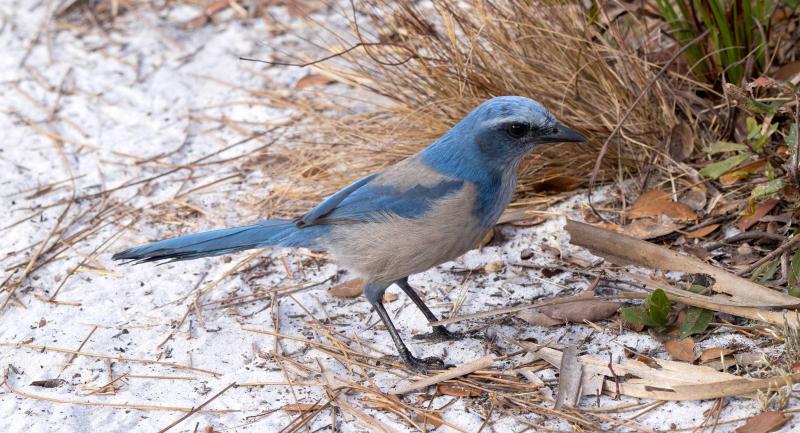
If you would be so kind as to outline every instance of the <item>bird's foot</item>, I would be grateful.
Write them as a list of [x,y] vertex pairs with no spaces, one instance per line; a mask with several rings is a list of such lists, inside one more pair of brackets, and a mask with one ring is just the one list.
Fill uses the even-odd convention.
[[418,340],[422,340],[435,342],[448,341],[459,340],[465,337],[464,333],[458,332],[453,332],[448,330],[443,326],[434,326],[432,332],[426,334],[422,334],[413,336],[414,339]]
[[402,357],[403,363],[410,369],[419,373],[425,373],[431,370],[442,370],[446,367],[444,362],[442,359],[435,357],[421,358],[417,358],[409,354]]

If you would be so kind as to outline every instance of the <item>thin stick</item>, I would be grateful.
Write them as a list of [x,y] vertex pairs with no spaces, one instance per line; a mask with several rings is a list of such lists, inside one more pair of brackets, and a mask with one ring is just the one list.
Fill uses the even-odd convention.
[[195,408],[193,408],[187,413],[166,427],[160,430],[158,433],[164,433],[194,414],[201,410],[201,409],[224,393],[231,388],[236,386],[236,382],[233,382],[211,397],[203,403]]
[[392,391],[392,394],[399,395],[406,394],[413,391],[448,380],[468,374],[491,366],[497,358],[494,354],[490,354],[472,361],[453,369],[448,370],[433,376],[427,377]]
[[768,254],[759,260],[749,266],[743,270],[737,272],[737,275],[742,276],[747,274],[753,271],[764,264],[778,257],[785,252],[789,250],[793,247],[800,243],[800,235],[794,235],[791,239],[783,244],[772,252]]
[[[92,329],[79,346],[76,350],[78,352],[82,350],[85,344],[88,340],[93,334],[96,330],[98,326],[94,325]],[[77,356],[77,353],[72,353],[67,362],[63,367],[59,375],[63,373],[66,368],[69,367]]]
[[77,351],[73,350],[55,347],[23,343],[0,342],[0,346],[15,347],[19,347],[43,351],[51,351],[104,359],[114,360],[124,362],[162,365],[174,368],[194,371],[216,376],[222,376],[222,373],[198,368],[171,362],[145,359],[141,358],[135,358],[125,357],[118,355],[110,355],[98,353]]

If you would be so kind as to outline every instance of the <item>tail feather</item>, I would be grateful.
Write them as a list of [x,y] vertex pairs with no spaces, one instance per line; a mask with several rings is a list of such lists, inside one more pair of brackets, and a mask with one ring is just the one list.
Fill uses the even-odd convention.
[[214,256],[251,249],[273,246],[319,248],[319,239],[330,228],[325,226],[312,226],[301,228],[297,227],[291,220],[267,220],[255,224],[186,235],[160,241],[129,249],[113,255],[112,260],[127,260],[139,263],[167,260],[174,261],[189,260],[203,257]]

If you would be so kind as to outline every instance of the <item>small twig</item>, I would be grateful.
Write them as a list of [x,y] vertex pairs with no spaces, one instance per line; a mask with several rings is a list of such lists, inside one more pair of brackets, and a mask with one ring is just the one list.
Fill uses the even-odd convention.
[[233,382],[211,397],[200,405],[194,408],[178,419],[166,427],[158,431],[158,433],[164,433],[194,414],[201,410],[205,406],[210,403],[231,388],[236,386],[236,382]]
[[427,377],[392,391],[392,394],[399,395],[406,394],[413,391],[448,380],[468,374],[491,366],[497,358],[494,354],[490,354],[457,367],[443,372],[433,376]]
[[[295,63],[272,61],[242,57],[239,57],[239,60],[256,62],[277,66],[304,67],[311,66],[338,57],[342,56],[358,48],[363,47],[365,48],[375,46],[394,46],[409,51],[409,49],[400,45],[394,44],[374,42],[373,43],[365,42],[359,42],[343,50],[315,60],[303,63]],[[413,53],[405,59],[401,61],[392,63],[385,63],[386,66],[399,66],[409,61],[415,57]]]
[[737,275],[742,276],[750,273],[762,265],[778,257],[785,252],[788,251],[795,246],[800,243],[800,235],[794,235],[792,238],[773,251],[754,263],[750,265],[746,268],[742,270],[737,272]]

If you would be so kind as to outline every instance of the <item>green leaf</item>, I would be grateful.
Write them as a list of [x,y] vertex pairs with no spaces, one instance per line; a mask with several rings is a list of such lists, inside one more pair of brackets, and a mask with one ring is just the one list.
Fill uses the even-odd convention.
[[754,270],[750,280],[757,281],[762,285],[768,281],[772,280],[780,266],[780,259],[776,259],[763,264]]
[[786,185],[786,178],[777,178],[757,185],[752,189],[751,193],[750,200],[755,200],[762,197],[773,194],[777,193],[783,189]]
[[747,117],[746,120],[747,138],[749,141],[759,136],[761,127],[760,126],[753,117]]
[[788,278],[789,293],[791,296],[800,297],[800,248],[794,254],[790,262],[790,268]]
[[723,141],[719,141],[702,150],[706,153],[710,154],[714,154],[728,152],[748,152],[749,154],[749,149],[747,145],[740,143],[729,142]]
[[798,123],[793,123],[790,127],[789,132],[786,139],[786,144],[789,149],[790,153],[794,152],[797,146],[798,142]]
[[646,321],[646,313],[643,307],[639,306],[634,307],[624,307],[621,312],[622,316],[624,320],[633,325],[640,326],[644,326]]
[[714,316],[714,312],[703,308],[691,306],[687,310],[685,319],[680,327],[680,338],[682,339],[692,335],[704,332],[708,327]]
[[720,176],[734,168],[749,158],[750,154],[740,154],[721,161],[710,164],[699,171],[701,175],[707,178],[716,179],[720,177]]
[[657,289],[646,298],[644,303],[648,318],[652,321],[652,323],[659,326],[663,326],[667,324],[669,319],[669,314],[671,310],[670,302],[664,291],[660,289]]
[[697,284],[692,284],[689,288],[688,290],[694,293],[699,294],[706,290],[707,288],[704,286]]

